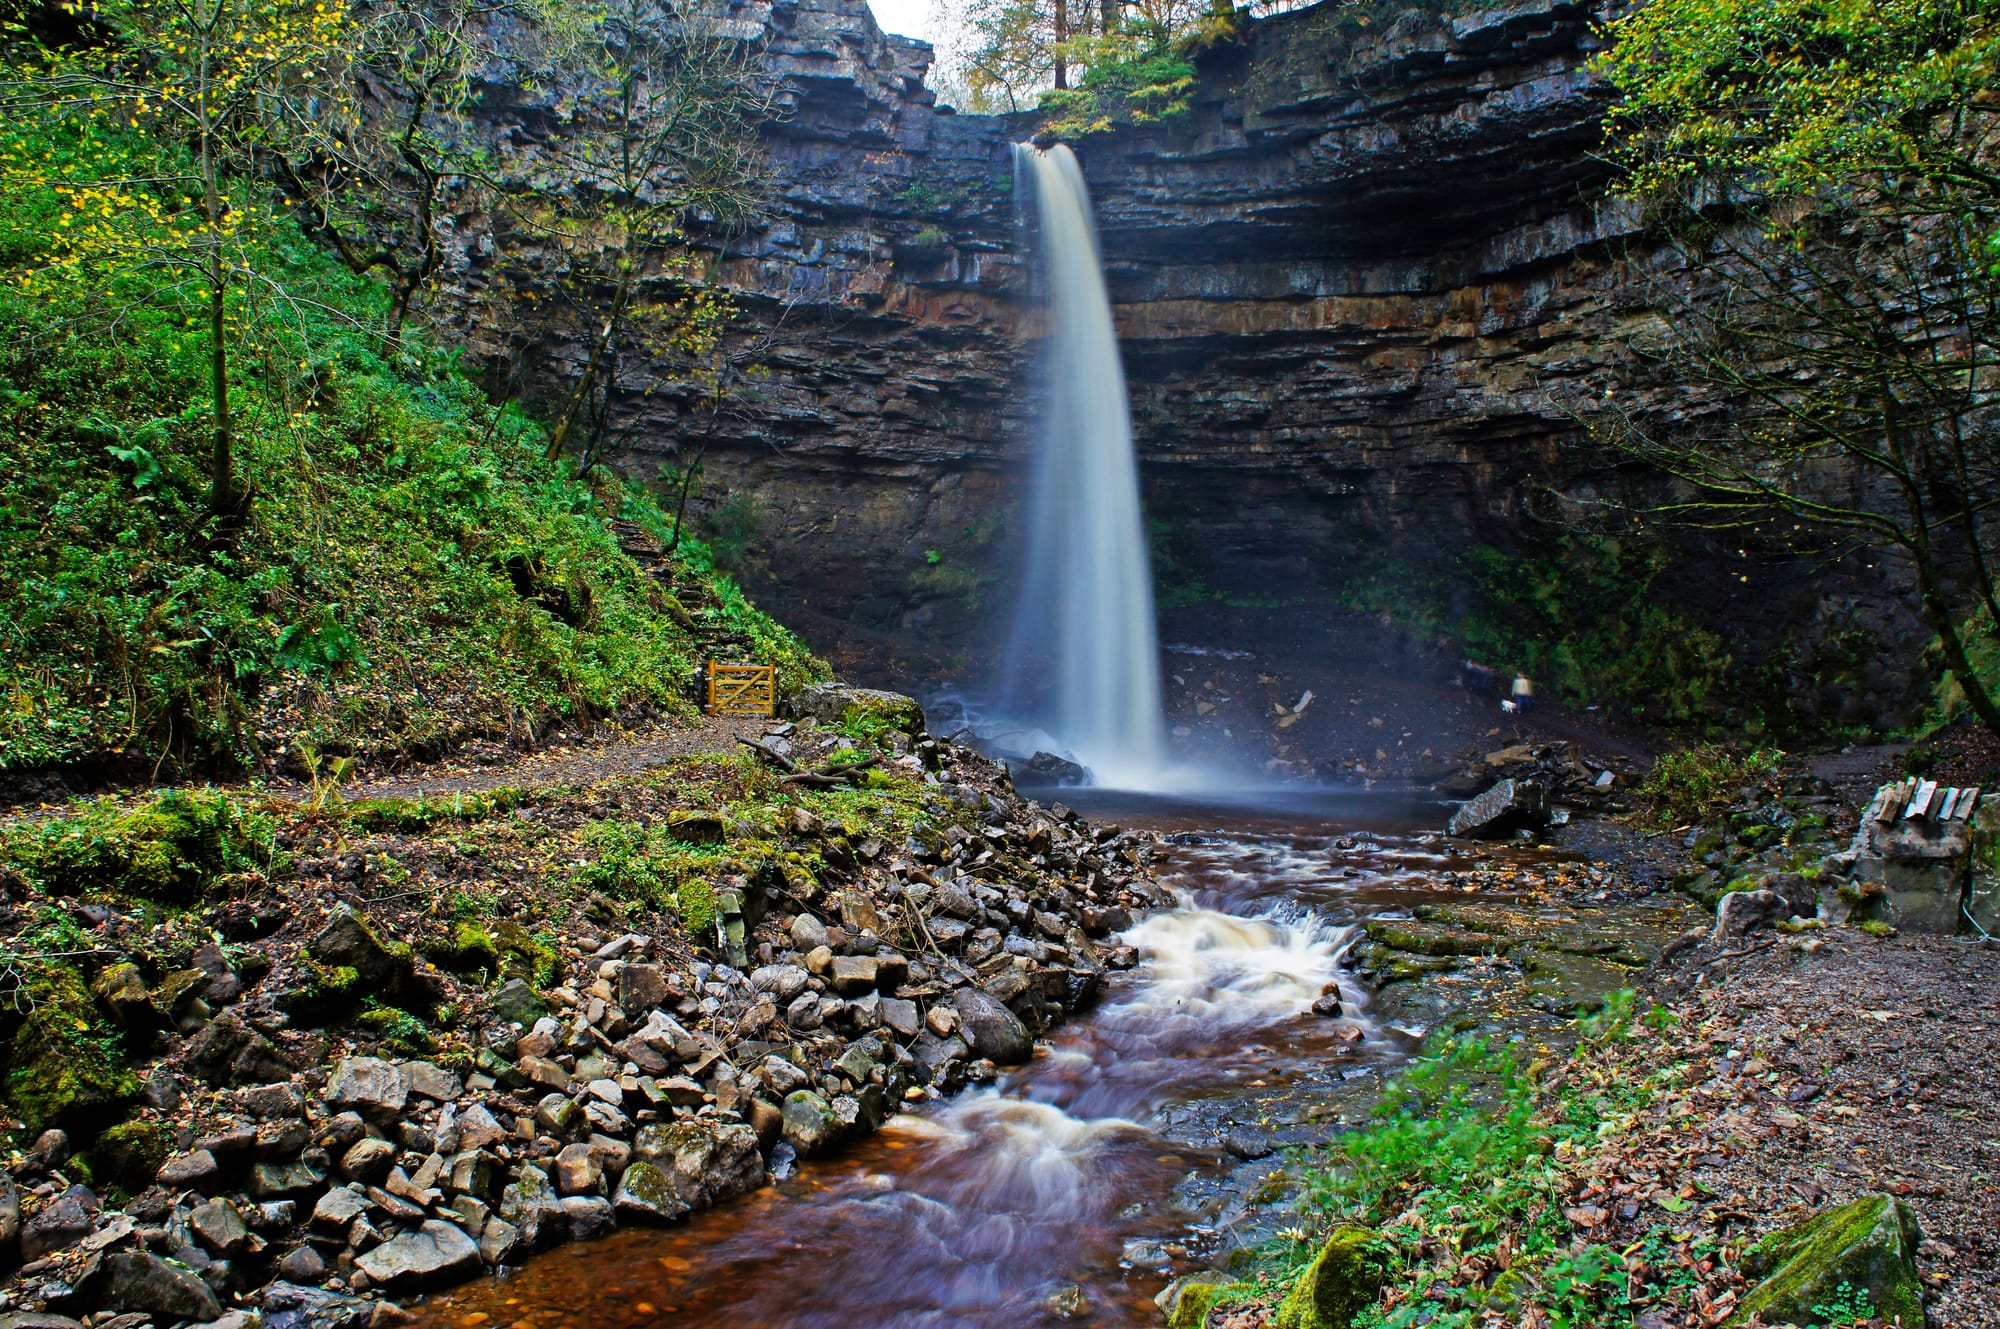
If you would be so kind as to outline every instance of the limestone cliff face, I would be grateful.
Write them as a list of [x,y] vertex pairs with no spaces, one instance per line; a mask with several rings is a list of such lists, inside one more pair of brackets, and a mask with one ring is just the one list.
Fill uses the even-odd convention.
[[[1250,23],[1241,43],[1208,54],[1194,110],[1166,124],[1096,136],[1075,145],[1095,195],[1152,512],[1171,575],[1240,595],[1323,603],[1358,574],[1414,575],[1451,588],[1468,545],[1532,546],[1563,494],[1586,497],[1631,486],[1581,447],[1567,403],[1626,390],[1618,333],[1641,315],[1633,287],[1648,258],[1631,211],[1605,199],[1596,150],[1607,92],[1583,67],[1595,43],[1590,5],[1528,0],[1452,19],[1414,11],[1375,31],[1323,8]],[[745,577],[771,607],[829,645],[889,665],[949,669],[986,644],[1003,604],[1032,339],[1014,230],[1010,146],[1029,122],[949,114],[921,85],[929,48],[879,32],[860,0],[771,0],[732,11],[746,31],[763,31],[790,110],[767,134],[778,191],[763,223],[715,243],[744,315],[738,351],[766,368],[716,414],[696,408],[671,364],[626,362],[621,379],[622,467],[648,477],[706,445],[699,510],[707,527],[743,544]],[[1893,644],[1908,638],[1908,606],[1760,561],[1752,580],[1708,557],[1668,588],[1707,621],[1767,647],[1804,624],[1808,637],[1858,625]],[[471,239],[447,307],[496,375],[559,383],[581,352],[521,301],[566,260],[558,252],[497,272]],[[1310,614],[1283,613],[1301,648],[1316,649]],[[1705,408],[1653,392],[1645,408],[1672,415]]]

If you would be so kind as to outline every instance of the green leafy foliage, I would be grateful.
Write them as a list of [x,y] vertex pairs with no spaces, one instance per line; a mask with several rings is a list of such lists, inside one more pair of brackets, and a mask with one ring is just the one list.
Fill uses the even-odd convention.
[[1468,571],[1481,602],[1462,627],[1467,651],[1502,668],[1523,670],[1574,702],[1597,701],[1617,704],[1648,720],[1672,724],[1711,718],[1726,696],[1731,655],[1722,637],[1687,621],[1657,601],[1650,591],[1669,562],[1665,550],[1653,544],[1610,537],[1564,535],[1548,553],[1514,559],[1490,547],[1478,547],[1468,557]]
[[[209,393],[198,298],[133,266],[108,264],[64,285],[0,283],[0,459],[0,770],[114,755],[234,763],[306,742],[331,751],[418,746],[552,712],[578,716],[638,701],[684,712],[696,698],[703,650],[662,608],[662,591],[625,556],[597,514],[603,503],[628,504],[622,489],[594,490],[543,458],[542,432],[516,410],[493,408],[450,356],[407,337],[389,350],[377,335],[384,289],[345,271],[286,222],[250,245],[270,285],[242,288],[230,308],[240,473],[256,490],[249,528],[223,540],[203,501]],[[16,124],[0,129],[0,153],[51,161],[48,174],[100,174],[105,152],[136,176],[173,174],[178,151],[133,133],[109,140]],[[706,550],[688,548],[676,573],[713,588],[721,613],[776,658],[792,684],[825,668],[716,574]],[[10,190],[0,201],[0,269],[31,269],[64,205],[51,187]],[[535,569],[525,594],[510,567]]]
[[[1576,1239],[1562,1207],[1569,1183],[1563,1161],[1620,1131],[1660,1088],[1649,1079],[1571,1075],[1555,1092],[1540,1083],[1541,1064],[1528,1065],[1513,1050],[1468,1038],[1437,1043],[1389,1085],[1369,1124],[1303,1159],[1304,1202],[1313,1220],[1276,1253],[1280,1285],[1288,1284],[1320,1250],[1315,1233],[1359,1222],[1398,1247],[1404,1271],[1355,1323],[1373,1329],[1468,1329],[1495,1312],[1512,1317],[1530,1303],[1543,1318],[1534,1322],[1575,1329],[1629,1319],[1627,1253],[1600,1243]],[[1633,994],[1616,994],[1582,1031],[1588,1046],[1622,1042],[1632,1035]],[[1490,1290],[1456,1285],[1450,1274],[1468,1260],[1506,1266]],[[1450,1256],[1431,1260],[1424,1252],[1441,1250]]]
[[1976,165],[1976,138],[1951,141],[1966,124],[1937,126],[1937,114],[1983,119],[1977,96],[1990,89],[2000,55],[2000,31],[1985,0],[1657,0],[1634,8],[1609,26],[1613,43],[1595,65],[1623,94],[1609,114],[1608,130],[1638,192],[1674,189],[1703,178],[1737,177],[1780,195],[1808,195],[1882,168],[1965,175],[1965,181],[1991,192]]
[[1659,758],[1640,785],[1639,794],[1646,803],[1649,817],[1660,826],[1675,826],[1712,818],[1745,788],[1771,784],[1784,755],[1773,748],[1742,751],[1726,746],[1710,744],[1668,753]]

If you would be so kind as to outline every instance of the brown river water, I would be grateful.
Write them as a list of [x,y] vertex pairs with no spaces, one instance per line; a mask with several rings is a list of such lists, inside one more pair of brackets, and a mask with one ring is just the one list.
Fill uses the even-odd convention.
[[1098,1005],[1057,1031],[1035,1058],[996,1083],[896,1118],[882,1132],[833,1156],[806,1162],[776,1184],[670,1229],[634,1229],[539,1256],[515,1274],[462,1287],[416,1308],[432,1329],[632,1329],[660,1325],[711,1325],[758,1329],[1010,1329],[1061,1322],[1060,1308],[1080,1292],[1097,1328],[1159,1324],[1153,1298],[1170,1277],[1270,1235],[1244,1200],[1280,1162],[1275,1149],[1323,1140],[1361,1113],[1381,1076],[1407,1057],[1420,1033],[1371,1021],[1363,992],[1344,984],[1342,1018],[1320,1018],[1307,1009],[1327,984],[1343,981],[1336,960],[1362,920],[1437,897],[1437,876],[1453,862],[1420,830],[1442,820],[1435,806],[1353,798],[1302,803],[1282,813],[1108,801],[1079,804],[1094,815],[1169,834],[1157,867],[1183,903],[1141,921],[1125,938],[1142,951],[1141,967],[1117,976]]

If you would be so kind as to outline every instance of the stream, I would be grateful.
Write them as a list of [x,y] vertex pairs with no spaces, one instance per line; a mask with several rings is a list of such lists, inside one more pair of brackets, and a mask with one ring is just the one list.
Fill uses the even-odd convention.
[[[1166,838],[1155,869],[1181,900],[1123,934],[1143,955],[1140,967],[1116,976],[1099,1004],[1058,1031],[1033,1060],[986,1087],[896,1118],[882,1132],[748,1196],[669,1229],[627,1229],[601,1241],[546,1253],[512,1276],[465,1287],[424,1307],[425,1324],[537,1329],[695,1324],[760,1329],[886,1329],[891,1326],[1005,1327],[1059,1322],[1082,1298],[1093,1326],[1157,1325],[1153,1297],[1171,1277],[1266,1236],[1245,1203],[1286,1146],[1322,1141],[1365,1115],[1381,1077],[1409,1056],[1422,1032],[1371,1019],[1365,993],[1343,980],[1336,960],[1364,919],[1437,898],[1437,876],[1450,862],[1418,828],[1436,825],[1436,807],[1385,798],[1321,800],[1274,813],[1099,796],[1070,799],[1092,815],[1160,831]],[[1339,985],[1340,1016],[1317,1016],[1310,1009],[1328,985]]]

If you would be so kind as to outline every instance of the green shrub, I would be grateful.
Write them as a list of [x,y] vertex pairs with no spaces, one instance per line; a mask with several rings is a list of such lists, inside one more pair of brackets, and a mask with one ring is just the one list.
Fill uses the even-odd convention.
[[1671,826],[1703,821],[1717,814],[1746,787],[1755,788],[1771,784],[1784,755],[1775,749],[1759,749],[1743,752],[1722,745],[1703,745],[1662,755],[1638,788],[1649,818],[1659,826]]

